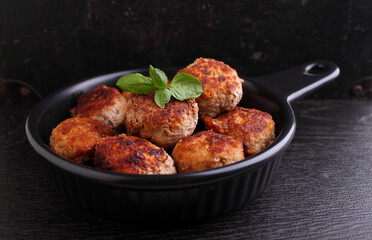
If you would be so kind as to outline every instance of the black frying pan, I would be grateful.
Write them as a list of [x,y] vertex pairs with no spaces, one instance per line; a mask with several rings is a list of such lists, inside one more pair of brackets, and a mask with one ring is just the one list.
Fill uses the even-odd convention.
[[[48,170],[50,178],[57,190],[61,192],[67,200],[80,209],[92,215],[118,222],[133,224],[180,224],[186,222],[193,222],[219,215],[241,206],[245,203],[256,198],[270,182],[275,173],[284,151],[290,143],[294,135],[296,126],[295,116],[290,104],[293,101],[328,82],[336,78],[339,74],[339,68],[333,63],[326,61],[316,61],[311,63],[305,64],[280,72],[260,77],[250,78],[245,78],[243,98],[239,105],[244,107],[255,108],[268,112],[272,115],[276,124],[276,139],[274,143],[262,152],[237,163],[215,169],[198,172],[170,175],[135,175],[109,172],[69,161],[57,155],[48,148],[49,138],[52,129],[69,116],[69,109],[75,105],[78,96],[102,84],[114,86],[119,77],[126,74],[136,72],[147,74],[147,69],[138,69],[120,72],[101,76],[68,86],[46,98],[36,106],[28,118],[26,125],[26,131],[28,139],[33,148],[40,154]],[[175,74],[178,69],[163,69],[168,75]]]

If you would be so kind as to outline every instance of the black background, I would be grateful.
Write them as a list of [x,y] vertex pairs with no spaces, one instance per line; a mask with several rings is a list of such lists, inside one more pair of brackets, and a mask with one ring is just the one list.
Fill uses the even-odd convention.
[[340,98],[344,92],[353,82],[372,75],[372,13],[372,2],[365,0],[344,1],[334,0],[277,0],[263,1],[257,0],[245,1],[241,0],[227,1],[155,1],[151,0],[135,1],[104,1],[92,0],[76,1],[70,0],[52,1],[48,0],[28,1],[0,0],[0,71],[3,77],[23,80],[33,85],[44,96],[65,85],[98,75],[134,68],[146,67],[150,64],[160,68],[164,66],[177,66],[184,67],[198,57],[210,57],[223,61],[238,70],[239,75],[256,76],[270,73],[313,60],[324,59],[333,61],[341,67],[341,77],[335,82],[310,96],[317,98]]

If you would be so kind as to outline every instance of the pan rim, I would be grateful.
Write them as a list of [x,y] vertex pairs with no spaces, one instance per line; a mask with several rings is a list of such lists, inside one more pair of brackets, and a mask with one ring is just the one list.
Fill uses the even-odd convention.
[[[168,189],[178,189],[187,187],[198,186],[208,183],[233,178],[237,175],[243,174],[254,169],[258,168],[278,155],[288,147],[295,133],[296,124],[295,117],[292,107],[286,100],[273,95],[271,97],[281,108],[280,113],[283,117],[283,126],[274,143],[258,154],[247,158],[239,162],[218,168],[203,171],[188,173],[180,173],[169,175],[140,175],[120,173],[113,172],[79,164],[59,156],[51,151],[40,135],[39,128],[40,119],[50,107],[50,106],[59,96],[64,95],[68,92],[74,92],[81,91],[81,87],[85,85],[96,86],[103,82],[108,82],[113,79],[128,73],[144,71],[142,68],[135,69],[106,74],[84,80],[77,83],[70,84],[56,91],[45,98],[32,110],[26,121],[25,127],[27,137],[31,145],[37,153],[49,163],[67,172],[88,180],[103,184],[107,184],[120,187],[161,190]],[[262,91],[267,91],[267,89],[262,89]],[[245,80],[250,78],[243,77]]]

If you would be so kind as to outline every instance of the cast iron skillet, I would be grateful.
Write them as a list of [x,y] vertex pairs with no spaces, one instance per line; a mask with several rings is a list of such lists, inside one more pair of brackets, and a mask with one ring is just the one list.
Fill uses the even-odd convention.
[[[77,97],[83,93],[92,90],[99,85],[103,84],[114,86],[119,77],[129,73],[138,72],[148,75],[148,69],[137,69],[100,76],[65,87],[46,98],[36,106],[29,116],[26,123],[26,131],[29,142],[36,151],[45,161],[49,176],[55,187],[70,202],[78,208],[94,216],[113,221],[130,224],[148,224],[152,225],[171,224],[180,224],[188,222],[195,222],[217,216],[239,207],[257,197],[269,183],[273,177],[284,151],[290,143],[294,135],[296,125],[295,116],[290,103],[326,83],[336,78],[339,74],[339,68],[333,63],[326,61],[315,61],[280,72],[260,77],[250,78],[245,78],[243,98],[239,105],[245,107],[253,107],[270,113],[276,123],[276,139],[274,143],[262,152],[237,163],[216,169],[192,173],[169,175],[134,175],[118,173],[114,173],[75,163],[58,156],[49,149],[49,137],[52,129],[69,116],[69,109],[75,105]],[[163,69],[170,78],[179,69]]]

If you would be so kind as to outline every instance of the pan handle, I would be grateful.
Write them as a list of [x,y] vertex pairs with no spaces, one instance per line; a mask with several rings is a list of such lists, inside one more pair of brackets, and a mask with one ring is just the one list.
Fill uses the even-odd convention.
[[296,66],[286,70],[271,74],[253,78],[250,79],[253,83],[271,91],[275,94],[282,98],[287,99],[288,102],[291,102],[302,97],[325,84],[337,78],[340,72],[339,67],[335,63],[323,60],[319,60]]

